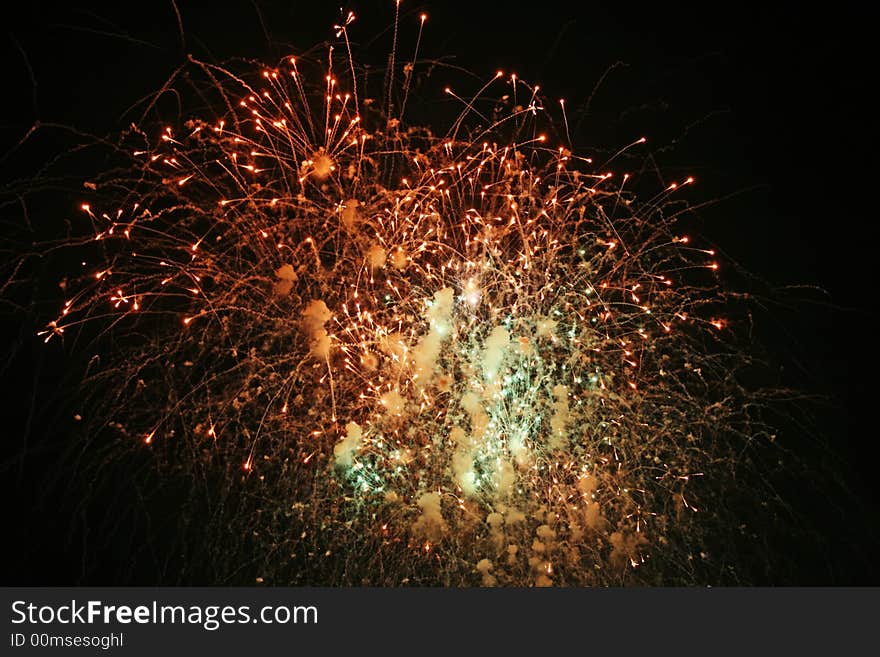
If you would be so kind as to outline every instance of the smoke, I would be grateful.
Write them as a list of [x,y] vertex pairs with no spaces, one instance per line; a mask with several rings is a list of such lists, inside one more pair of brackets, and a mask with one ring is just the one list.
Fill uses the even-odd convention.
[[309,338],[310,351],[316,358],[325,359],[329,357],[331,346],[330,338],[324,326],[331,318],[331,313],[323,300],[311,300],[302,311],[303,325],[305,331]]
[[441,508],[441,497],[439,493],[433,492],[426,493],[419,497],[417,505],[421,510],[421,514],[413,525],[412,530],[414,535],[425,539],[430,542],[439,542],[447,530],[447,525],[442,515]]
[[353,458],[355,454],[362,445],[363,435],[361,427],[356,422],[351,422],[346,425],[346,434],[335,446],[333,450],[336,466],[343,468],[350,468],[353,463]]

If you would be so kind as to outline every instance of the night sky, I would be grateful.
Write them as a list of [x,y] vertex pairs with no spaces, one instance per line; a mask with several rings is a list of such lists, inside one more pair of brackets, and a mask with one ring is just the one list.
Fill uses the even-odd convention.
[[[872,22],[863,3],[837,3],[827,6],[705,3],[692,9],[657,2],[643,9],[628,3],[535,2],[518,11],[508,2],[405,2],[401,6],[401,50],[410,55],[421,11],[429,14],[420,53],[442,61],[415,91],[414,112],[432,121],[447,114],[442,87],[476,82],[467,70],[486,80],[499,68],[543,87],[550,108],[560,96],[566,99],[573,143],[578,151],[610,152],[645,135],[649,140],[645,150],[665,178],[695,175],[694,201],[719,200],[700,211],[698,231],[718,248],[723,263],[736,263],[757,277],[749,282],[757,293],[785,299],[759,318],[755,336],[777,357],[782,379],[818,396],[815,421],[840,463],[833,467],[850,489],[848,497],[827,498],[795,476],[783,485],[816,525],[816,546],[783,546],[795,563],[784,584],[880,584],[880,571],[869,560],[878,548],[878,447],[876,386],[878,309],[875,300],[877,111],[869,97],[876,74]],[[129,123],[128,107],[159,86],[189,52],[210,62],[237,55],[271,61],[331,39],[340,15],[334,3],[257,0],[225,3],[178,2],[184,30],[182,40],[171,2],[118,3],[32,2],[4,15],[2,103],[0,181],[32,175],[44,161],[74,143],[60,131],[42,130],[24,144],[15,146],[35,122],[63,124],[100,135]],[[150,575],[134,572],[123,582],[115,569],[94,564],[114,558],[114,543],[96,543],[88,533],[103,509],[72,503],[65,473],[54,466],[71,432],[70,401],[61,382],[74,361],[55,344],[45,346],[34,335],[56,309],[46,304],[59,272],[34,268],[35,306],[20,289],[15,300],[30,307],[3,306],[2,478],[5,484],[6,584],[147,583]],[[363,2],[347,5],[359,16],[351,31],[360,60],[382,69],[392,40],[393,2]],[[54,233],[44,216],[70,216],[77,199],[64,195],[53,203],[35,198],[28,211],[36,236]],[[21,207],[9,202],[2,209],[3,230],[17,236]],[[785,285],[805,287],[781,294]],[[805,457],[826,461],[825,453]],[[131,535],[141,531],[132,519]]]

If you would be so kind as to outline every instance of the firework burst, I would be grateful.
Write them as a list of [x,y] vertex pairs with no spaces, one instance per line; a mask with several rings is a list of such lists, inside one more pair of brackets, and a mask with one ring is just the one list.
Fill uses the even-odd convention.
[[[147,453],[150,473],[188,485],[179,533],[200,523],[202,547],[188,546],[193,561],[210,560],[216,581],[251,581],[257,576],[273,583],[554,585],[699,582],[701,554],[744,444],[769,432],[758,412],[766,395],[739,384],[738,372],[750,359],[723,343],[730,328],[718,313],[725,295],[715,288],[716,258],[679,231],[690,177],[638,199],[630,176],[617,168],[623,151],[640,149],[642,138],[602,163],[578,155],[540,132],[547,112],[538,88],[499,72],[471,99],[444,90],[463,110],[445,133],[407,124],[390,101],[362,97],[350,55],[334,66],[332,50],[323,70],[288,56],[275,67],[221,66],[191,60],[187,66],[213,110],[159,131],[136,125],[118,143],[119,166],[88,181],[81,214],[94,231],[71,246],[85,254],[84,276],[66,282],[64,307],[40,335],[48,342],[93,326],[102,360],[85,385],[98,392],[88,415],[112,437],[110,454]],[[346,43],[351,15],[337,33]],[[407,91],[414,65],[404,66]]]

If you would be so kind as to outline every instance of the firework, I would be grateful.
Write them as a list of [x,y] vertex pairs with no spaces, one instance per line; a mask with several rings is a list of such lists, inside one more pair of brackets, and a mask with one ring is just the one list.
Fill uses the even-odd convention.
[[[403,100],[364,97],[350,53],[340,59],[331,49],[324,69],[289,56],[273,67],[188,63],[202,96],[213,99],[204,115],[158,129],[136,125],[118,143],[119,166],[87,181],[81,216],[94,232],[71,246],[84,252],[83,276],[71,276],[61,312],[40,335],[48,342],[78,331],[91,330],[102,361],[84,383],[98,394],[88,414],[112,438],[110,454],[146,454],[152,486],[183,486],[179,532],[194,562],[210,561],[215,580],[329,584],[564,585],[700,582],[697,563],[739,450],[766,430],[754,412],[763,397],[736,380],[748,358],[722,344],[730,327],[718,313],[724,297],[715,287],[716,254],[693,243],[678,227],[691,177],[638,199],[618,156],[643,144],[640,138],[609,159],[595,162],[540,131],[548,113],[538,87],[498,71],[472,99],[444,90],[463,110],[445,132],[406,124],[403,115],[414,64],[406,64]],[[351,14],[337,34],[347,44]]]

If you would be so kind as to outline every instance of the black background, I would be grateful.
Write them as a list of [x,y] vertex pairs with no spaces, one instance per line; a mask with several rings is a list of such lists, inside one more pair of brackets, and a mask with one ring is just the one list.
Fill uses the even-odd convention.
[[[869,88],[876,79],[872,20],[860,3],[827,6],[707,3],[700,6],[545,1],[528,3],[402,2],[400,56],[410,58],[421,11],[428,13],[421,53],[488,79],[498,68],[543,87],[548,103],[565,96],[576,147],[614,150],[644,135],[650,139],[645,149],[669,180],[696,176],[695,200],[729,197],[703,211],[700,231],[722,251],[721,264],[737,262],[771,285],[817,285],[828,294],[804,293],[802,301],[776,310],[763,338],[806,388],[828,398],[819,419],[856,501],[826,525],[828,547],[818,561],[805,560],[795,583],[877,584],[880,579],[869,558],[876,549],[878,493],[877,371],[878,363],[875,271],[877,114]],[[341,20],[337,3],[256,0],[224,3],[179,2],[183,38],[171,2],[106,3],[36,1],[4,14],[2,132],[3,153],[12,148],[35,122],[64,124],[104,134],[126,124],[130,105],[159,86],[188,53],[216,61],[235,54],[273,60],[333,37],[332,24]],[[35,307],[23,315],[4,308],[3,338],[10,346],[3,370],[4,395],[2,429],[7,544],[11,551],[4,583],[35,584],[108,583],[109,571],[83,569],[85,517],[72,524],[63,486],[50,495],[53,457],[68,436],[69,421],[56,389],[66,364],[62,352],[33,338],[43,320]],[[381,68],[391,47],[394,6],[392,1],[352,3],[359,20],[349,29],[361,58]],[[28,175],[45,158],[69,145],[56,131],[43,130],[0,162],[2,180]],[[447,102],[440,92],[446,84],[474,87],[476,78],[450,67],[440,67],[415,90],[424,104]],[[16,209],[3,208],[4,225],[15,220]],[[58,282],[47,279],[36,283],[47,288]]]

